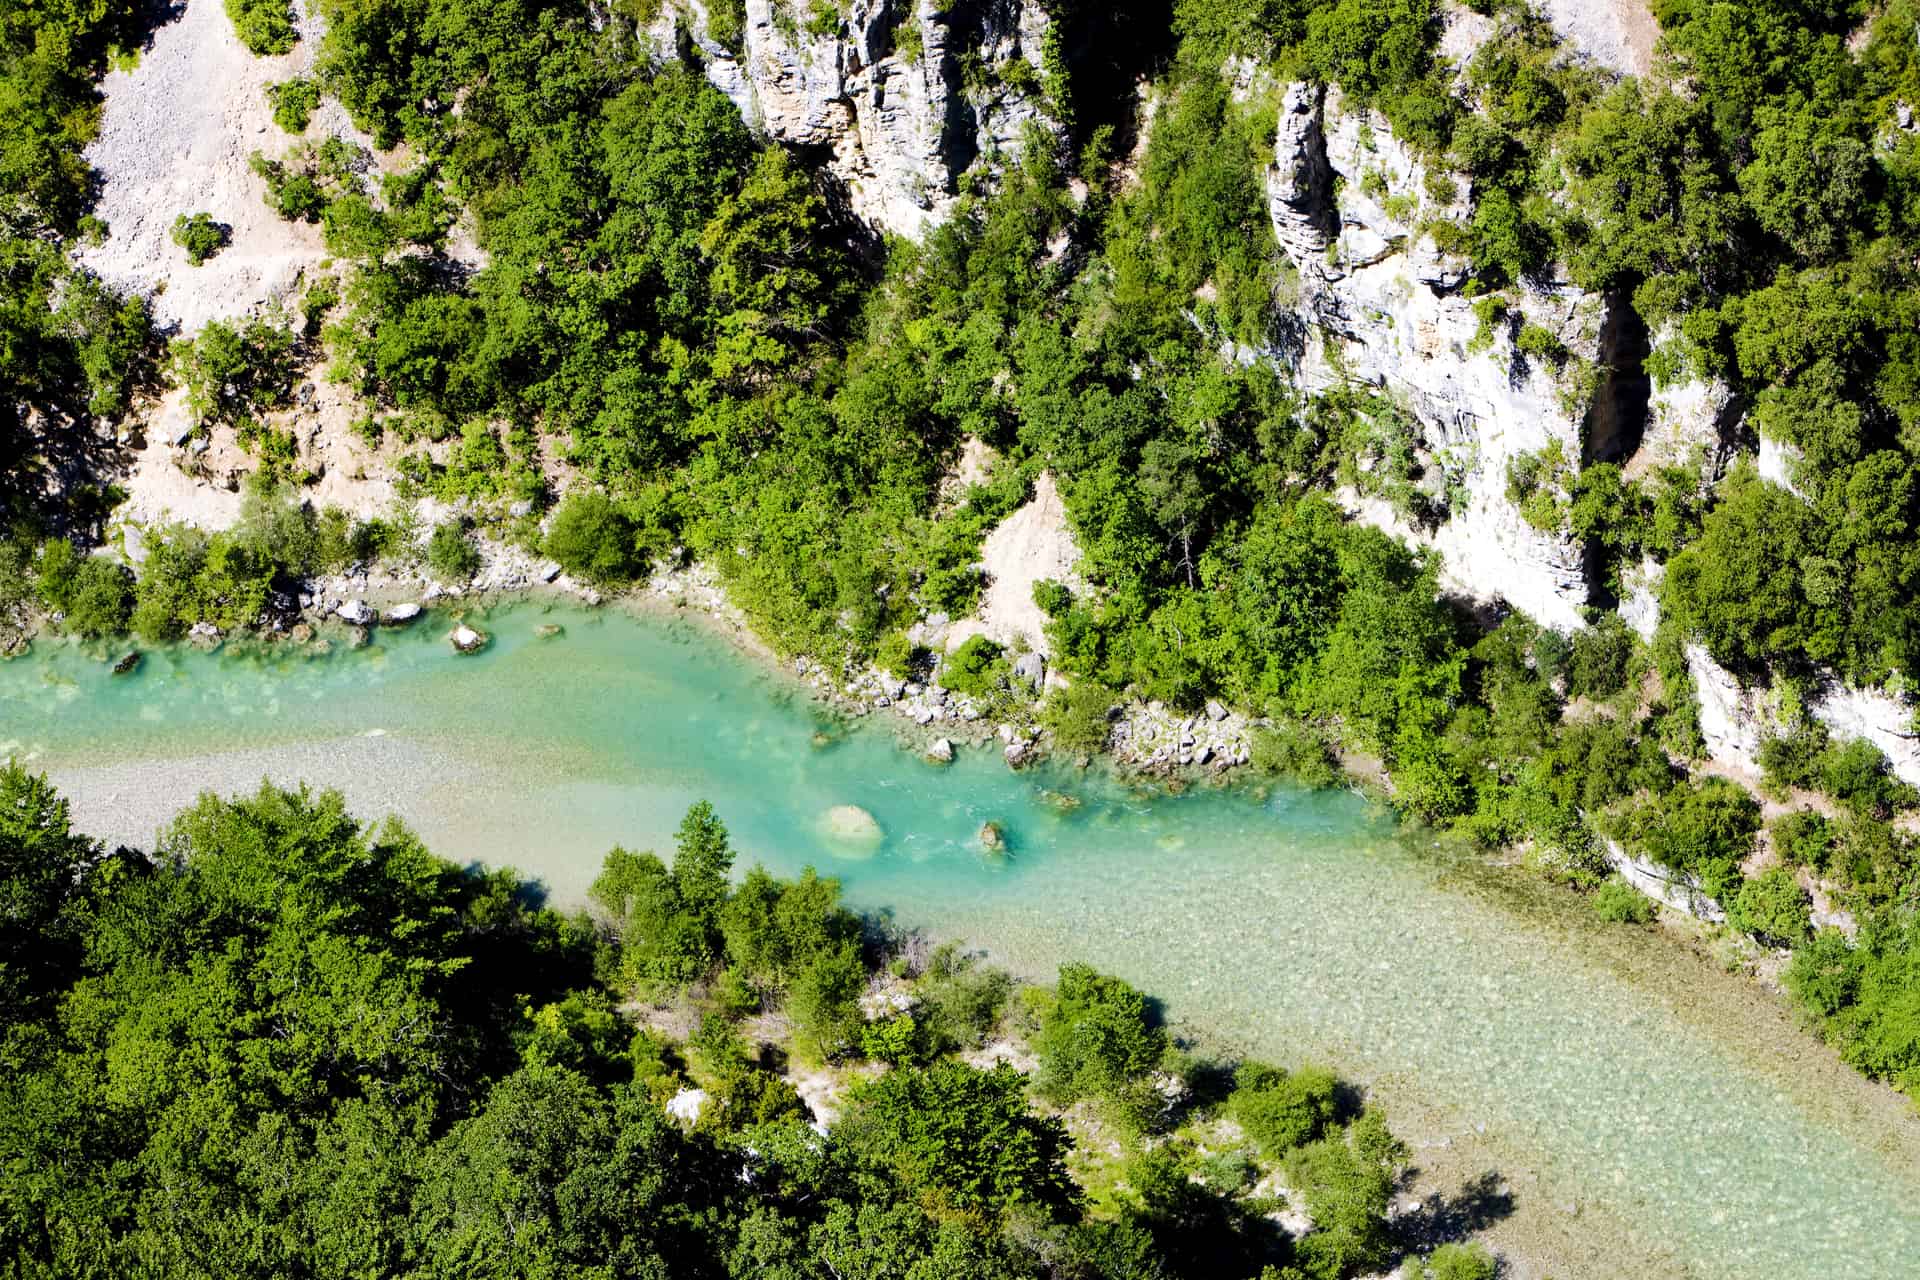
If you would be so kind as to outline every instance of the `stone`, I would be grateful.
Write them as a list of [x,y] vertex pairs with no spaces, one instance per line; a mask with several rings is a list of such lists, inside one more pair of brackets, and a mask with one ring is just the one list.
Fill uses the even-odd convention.
[[141,663],[143,654],[139,651],[135,650],[129,652],[115,662],[112,668],[112,675],[117,677],[129,674],[138,668]]
[[982,850],[991,855],[1000,855],[1007,852],[1007,841],[1003,825],[996,821],[986,821],[978,830],[977,841]]
[[941,737],[933,740],[927,747],[923,754],[924,758],[932,763],[949,764],[955,759],[955,749],[950,739]]
[[563,625],[556,623],[546,623],[536,627],[534,631],[535,638],[543,640],[550,640],[564,636],[565,630]]
[[489,642],[489,637],[484,633],[462,622],[449,633],[447,638],[457,652],[461,654],[474,654],[485,648]]
[[311,642],[315,634],[312,625],[304,621],[295,624],[288,633],[289,639],[294,643],[304,645]]
[[832,806],[822,814],[818,825],[820,833],[836,843],[844,855],[867,856],[885,839],[883,829],[872,814],[860,806],[849,804]]
[[509,505],[508,512],[510,517],[515,519],[524,518],[531,515],[533,510],[532,500],[522,499],[513,502]]
[[1037,651],[1029,651],[1016,657],[1011,665],[1012,675],[1037,689],[1044,682],[1046,670],[1045,658]]
[[548,561],[541,564],[536,570],[536,575],[542,583],[550,584],[558,578],[562,571],[561,566],[556,562]]
[[1016,740],[1006,744],[1003,751],[1003,756],[1008,766],[1017,768],[1025,762],[1030,752],[1030,744],[1024,740]]
[[419,618],[423,612],[423,607],[417,603],[402,603],[390,607],[383,612],[382,619],[383,624],[394,626],[401,626],[409,624]]
[[1209,700],[1205,707],[1205,713],[1210,720],[1217,723],[1226,720],[1229,715],[1227,708],[1217,701]]
[[907,686],[905,681],[888,673],[882,673],[879,679],[879,687],[884,696],[892,700],[899,700],[906,691]]
[[339,618],[350,625],[359,626],[371,625],[376,617],[374,610],[362,599],[354,599],[341,603],[335,611]]

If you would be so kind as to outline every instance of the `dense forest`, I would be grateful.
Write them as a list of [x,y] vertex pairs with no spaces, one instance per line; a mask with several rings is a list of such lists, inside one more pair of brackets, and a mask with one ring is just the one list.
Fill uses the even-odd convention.
[[[1490,1280],[1494,1262],[1480,1246],[1447,1241],[1414,1254],[1385,1216],[1408,1157],[1378,1114],[1326,1072],[1209,1061],[1173,1043],[1146,997],[1120,980],[1069,964],[1052,988],[1024,986],[951,946],[930,949],[851,914],[832,879],[776,880],[757,867],[735,880],[726,828],[704,803],[686,814],[670,867],[651,853],[610,852],[586,913],[562,916],[511,870],[483,873],[440,860],[393,820],[369,829],[348,816],[338,795],[272,790],[232,801],[205,796],[178,815],[151,852],[104,848],[70,829],[65,803],[41,779],[10,766],[0,776],[0,1263],[10,1276],[500,1276],[822,1278],[1329,1278],[1379,1270],[1405,1255],[1408,1276]],[[1269,1216],[1284,1205],[1276,1184],[1313,1216],[1314,1228],[1293,1239]],[[832,1078],[830,1129],[795,1089],[798,1079]]]
[[[980,592],[979,540],[1045,466],[1058,477],[1085,559],[1087,588],[1044,590],[1056,666],[1073,679],[1039,713],[1065,749],[1098,748],[1108,707],[1125,695],[1191,709],[1217,697],[1267,717],[1262,766],[1325,780],[1337,754],[1379,759],[1401,809],[1491,848],[1517,846],[1585,889],[1607,880],[1607,840],[1693,878],[1753,938],[1796,949],[1787,984],[1850,1062],[1920,1088],[1920,875],[1908,815],[1917,801],[1876,750],[1801,714],[1762,747],[1767,793],[1815,799],[1771,819],[1741,785],[1706,775],[1685,644],[1698,640],[1729,670],[1799,697],[1827,676],[1901,690],[1920,650],[1920,135],[1908,127],[1920,89],[1913,0],[1656,0],[1663,52],[1652,76],[1616,78],[1566,55],[1547,23],[1515,0],[1474,0],[1497,34],[1461,60],[1442,56],[1439,0],[1287,0],[1043,6],[1062,32],[1042,87],[1051,110],[1017,153],[982,161],[952,217],[918,243],[861,236],[802,157],[759,141],[697,63],[656,59],[639,32],[660,6],[535,0],[318,0],[328,25],[314,77],[275,94],[291,121],[329,94],[381,148],[405,143],[413,168],[373,182],[346,141],[269,147],[255,161],[276,211],[321,226],[338,270],[312,281],[290,324],[258,319],[163,342],[140,299],[115,297],[67,256],[91,235],[86,143],[107,61],[139,45],[148,14],[128,2],[47,2],[0,13],[0,170],[8,211],[0,226],[0,502],[12,527],[0,564],[5,606],[36,601],[76,632],[176,639],[196,620],[244,625],[279,583],[405,548],[408,530],[304,506],[296,450],[256,420],[289,396],[299,362],[321,357],[372,406],[364,431],[401,444],[407,479],[605,586],[631,582],[664,556],[697,557],[779,649],[925,675],[935,660],[905,635],[927,613],[964,614]],[[1437,205],[1464,197],[1466,216],[1423,223],[1492,327],[1528,283],[1553,276],[1624,301],[1661,342],[1646,371],[1657,383],[1713,376],[1748,407],[1745,430],[1792,448],[1792,491],[1737,461],[1726,473],[1544,458],[1510,476],[1529,520],[1576,535],[1606,576],[1646,557],[1665,565],[1660,629],[1647,644],[1603,607],[1574,635],[1459,609],[1440,593],[1438,559],[1348,518],[1328,493],[1359,478],[1407,506],[1408,422],[1390,398],[1359,384],[1308,396],[1273,359],[1296,280],[1268,218],[1264,180],[1280,86],[1298,78],[1339,85],[1427,163]],[[140,388],[169,377],[188,389],[196,416],[256,440],[265,479],[235,530],[175,530],[139,574],[85,550],[113,496],[104,485],[68,484],[57,514],[38,499],[48,473],[76,468]],[[1007,463],[956,512],[937,502],[939,484],[969,436],[998,448]],[[1860,924],[1856,938],[1814,927],[1799,869],[1819,877]],[[982,691],[1017,696],[1004,655],[976,644],[954,673]],[[271,3],[234,6],[250,45],[275,48],[286,19]],[[557,439],[584,485],[551,493],[534,458]],[[474,271],[448,258],[448,234],[464,218],[486,260]],[[1645,910],[1613,884],[1595,904],[1629,920]],[[1129,85],[1149,79],[1155,111],[1143,131]],[[431,552],[457,565],[465,534],[450,529]],[[1519,345],[1552,360],[1552,336],[1522,330]],[[219,248],[188,218],[181,245]],[[1776,862],[1746,875],[1763,833]]]

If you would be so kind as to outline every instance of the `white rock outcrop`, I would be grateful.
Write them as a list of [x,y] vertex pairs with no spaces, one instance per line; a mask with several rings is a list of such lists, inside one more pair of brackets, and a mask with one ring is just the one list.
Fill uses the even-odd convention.
[[1882,691],[1852,688],[1835,682],[1823,687],[1807,709],[1840,739],[1864,738],[1887,755],[1893,775],[1911,785],[1920,786],[1920,726],[1916,726],[1916,708],[1912,702]]
[[802,7],[783,0],[745,0],[745,24],[739,53],[712,39],[706,8],[699,0],[680,0],[667,6],[648,33],[660,57],[674,57],[682,31],[693,41],[708,80],[735,102],[750,125],[773,141],[823,153],[825,169],[845,185],[852,212],[884,231],[914,238],[945,217],[959,191],[960,178],[980,160],[1016,153],[1028,122],[1047,124],[1040,91],[1042,43],[1049,21],[1039,0],[1003,0],[969,8],[930,0],[846,0],[829,27],[817,27]]
[[[1543,623],[1564,630],[1579,629],[1590,592],[1580,548],[1570,537],[1529,526],[1506,495],[1508,462],[1557,444],[1570,464],[1582,459],[1588,399],[1570,379],[1598,356],[1604,301],[1563,283],[1522,288],[1506,320],[1486,333],[1471,301],[1459,293],[1466,266],[1439,251],[1419,223],[1466,219],[1465,184],[1443,205],[1428,188],[1426,171],[1377,112],[1347,106],[1338,90],[1296,83],[1283,94],[1267,193],[1274,232],[1299,276],[1298,345],[1280,353],[1308,392],[1344,383],[1373,387],[1417,422],[1421,463],[1452,499],[1446,520],[1432,531],[1392,528],[1441,552],[1448,586],[1480,600],[1501,599]],[[1516,340],[1523,324],[1545,328],[1570,354],[1569,375],[1520,352]],[[1362,518],[1391,524],[1381,503],[1350,507]]]

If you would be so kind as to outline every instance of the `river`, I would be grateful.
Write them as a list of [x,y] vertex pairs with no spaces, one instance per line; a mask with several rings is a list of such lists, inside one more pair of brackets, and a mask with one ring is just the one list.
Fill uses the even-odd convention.
[[[494,644],[481,656],[454,657],[432,620],[358,652],[150,653],[136,672],[115,678],[97,655],[53,643],[0,668],[0,749],[50,774],[73,802],[77,826],[109,840],[150,846],[159,823],[201,790],[250,790],[264,777],[339,787],[362,816],[398,814],[444,856],[528,871],[562,904],[579,900],[611,845],[667,849],[688,803],[712,800],[747,862],[791,874],[810,862],[841,878],[854,905],[987,946],[1009,968],[1042,977],[1062,960],[1086,959],[1162,997],[1178,1026],[1283,1062],[1325,1061],[1366,1084],[1413,1139],[1426,1184],[1445,1192],[1489,1169],[1507,1189],[1490,1234],[1560,1279],[1622,1275],[1890,1280],[1920,1274],[1920,1135],[1910,1103],[1853,1076],[1794,1026],[1783,1005],[1673,940],[1599,922],[1529,876],[1453,856],[1351,793],[1200,787],[1179,796],[1053,765],[1012,773],[992,750],[967,750],[947,769],[925,763],[875,724],[847,730],[776,675],[692,624],[521,604],[490,616]],[[876,845],[837,840],[822,815],[846,803],[867,809],[884,833]],[[984,857],[975,834],[988,819],[1004,825],[1011,855]]]

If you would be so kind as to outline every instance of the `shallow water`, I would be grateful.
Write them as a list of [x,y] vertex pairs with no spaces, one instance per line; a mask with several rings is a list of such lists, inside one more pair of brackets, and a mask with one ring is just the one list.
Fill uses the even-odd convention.
[[[454,658],[435,624],[383,635],[376,650],[320,657],[152,653],[134,674],[116,679],[97,658],[56,646],[0,668],[0,750],[32,760],[72,796],[78,825],[108,839],[149,844],[160,821],[204,787],[229,792],[271,777],[340,786],[361,814],[398,812],[444,856],[517,866],[541,877],[560,901],[579,899],[611,844],[667,849],[681,812],[698,797],[714,802],[742,855],[789,874],[810,861],[841,877],[855,905],[891,911],[901,922],[989,943],[1004,964],[1038,974],[1065,959],[1088,959],[1166,998],[1172,1015],[1283,1061],[1320,1058],[1431,1114],[1475,1152],[1496,1151],[1524,1212],[1543,1222],[1569,1202],[1608,1226],[1558,1274],[1610,1275],[1606,1238],[1671,1274],[1781,1279],[1920,1275],[1920,1183],[1906,1104],[1851,1081],[1755,994],[1656,941],[1601,928],[1496,873],[1453,862],[1352,794],[1197,790],[1175,797],[1051,767],[1012,774],[990,750],[966,750],[948,770],[926,765],[875,726],[844,732],[783,682],[692,626],[523,606],[493,615],[494,646],[478,657]],[[866,808],[883,830],[878,845],[835,839],[822,819],[844,803]],[[1002,823],[1012,854],[990,860],[975,842],[983,821]],[[547,620],[566,624],[562,638],[534,637]]]

